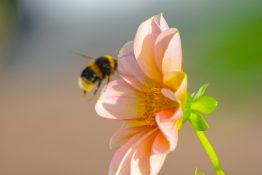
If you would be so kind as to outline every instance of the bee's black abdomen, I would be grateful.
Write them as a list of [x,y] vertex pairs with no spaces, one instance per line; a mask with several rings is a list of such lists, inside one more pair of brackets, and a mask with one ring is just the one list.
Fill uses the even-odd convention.
[[111,70],[110,63],[108,59],[104,57],[100,57],[96,59],[95,63],[99,68],[102,74],[102,75],[103,80],[106,76],[110,76],[111,74]]
[[81,74],[81,78],[82,77],[94,83],[100,79],[90,67],[86,67]]

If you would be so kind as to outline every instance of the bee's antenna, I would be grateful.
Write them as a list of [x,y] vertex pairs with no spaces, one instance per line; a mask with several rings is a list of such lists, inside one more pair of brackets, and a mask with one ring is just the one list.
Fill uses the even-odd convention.
[[119,54],[116,58],[120,59],[118,58],[122,57],[131,56],[128,54],[125,55],[123,55],[119,56]]
[[81,53],[75,52],[74,51],[75,54],[83,58],[88,59],[95,59],[93,57],[89,56],[86,55]]

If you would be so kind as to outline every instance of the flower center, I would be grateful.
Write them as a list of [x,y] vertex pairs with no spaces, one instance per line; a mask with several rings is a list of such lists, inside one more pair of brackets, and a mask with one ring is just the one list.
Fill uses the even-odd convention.
[[155,117],[156,113],[160,112],[163,108],[167,108],[171,102],[171,100],[170,100],[164,96],[163,95],[161,92],[161,88],[154,87],[147,89],[147,90],[144,95],[144,99],[145,109],[144,117],[143,119],[151,125],[155,123]]

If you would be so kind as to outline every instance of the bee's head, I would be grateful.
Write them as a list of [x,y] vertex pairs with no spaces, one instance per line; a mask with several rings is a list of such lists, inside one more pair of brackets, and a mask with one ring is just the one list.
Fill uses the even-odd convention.
[[82,77],[79,77],[78,82],[78,84],[81,90],[82,89],[83,90],[83,94],[86,95],[86,93],[92,90],[94,86],[94,85],[95,84],[90,81]]
[[118,64],[116,59],[112,59],[114,60],[114,71],[116,71],[118,67]]

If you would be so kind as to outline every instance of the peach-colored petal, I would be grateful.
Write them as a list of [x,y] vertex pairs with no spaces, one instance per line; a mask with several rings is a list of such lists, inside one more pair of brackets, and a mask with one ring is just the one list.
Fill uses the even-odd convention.
[[121,77],[128,83],[135,88],[141,91],[145,88],[145,86],[153,83],[153,82],[150,78],[146,76],[137,63],[134,53],[133,48],[133,42],[131,41],[125,44],[120,51],[119,55],[118,66],[118,70],[119,72]]
[[160,33],[156,40],[154,48],[155,57],[158,68],[161,70],[164,75],[167,73],[181,70],[182,62],[182,52],[180,36],[178,30],[174,28],[171,28]]
[[170,151],[169,143],[165,137],[162,132],[159,132],[154,141],[152,145],[152,154],[165,154]]
[[144,108],[143,101],[141,101],[141,93],[133,88],[123,80],[114,80],[116,81],[111,81],[103,90],[101,93],[100,98],[97,102],[95,108],[97,113],[101,116],[106,118],[115,119],[134,119],[139,117],[143,115],[144,113]]
[[183,105],[184,105],[187,91],[187,77],[186,75],[179,87],[176,91],[175,94],[180,100],[182,104]]
[[175,112],[169,119],[172,120],[177,120],[175,121],[182,119],[183,115],[183,110],[180,106],[179,108],[177,108]]
[[172,89],[175,93],[175,95],[179,100],[182,104],[183,105],[184,103],[187,91],[187,75],[183,72],[171,72],[166,74],[165,74],[163,78],[163,82],[168,88]]
[[142,131],[146,129],[146,127],[141,126],[139,127],[134,127],[122,128],[118,130],[118,131],[114,133],[110,140],[110,146],[111,150],[113,148],[117,148],[124,144],[125,142],[133,136]]
[[126,120],[122,126],[124,128],[135,127],[144,126],[148,126],[149,124],[149,122],[144,120],[139,119],[135,119],[133,120]]
[[157,82],[161,82],[161,73],[158,69],[155,62],[154,53],[154,44],[157,37],[160,33],[168,28],[168,27],[164,21],[164,19],[161,15],[157,15],[147,20],[140,25],[137,31],[134,41],[134,53],[137,60],[138,64],[144,73],[149,77]]
[[[122,175],[127,174],[136,175],[131,173],[132,172],[141,172],[140,165],[139,166],[133,165],[132,167],[131,163],[131,159],[133,158],[138,159],[139,154],[140,155],[141,151],[146,152],[143,148],[143,145],[150,142],[153,138],[156,133],[157,129],[147,128],[147,129],[141,132],[140,132],[131,138],[123,145],[117,150],[112,159],[110,165],[109,171],[109,175]],[[130,167],[135,168],[139,168],[135,170],[136,169],[131,170]],[[136,156],[134,155],[136,152]]]
[[165,74],[163,78],[163,82],[168,88],[173,90],[175,92],[178,90],[183,82],[184,81],[186,80],[186,74],[183,72],[170,72],[166,74]]
[[[172,119],[175,114],[172,111],[172,109],[168,109],[160,112],[156,115],[156,121],[158,126],[165,137],[169,143],[170,151],[174,150],[175,149],[177,145],[178,135],[178,129],[176,126],[176,124],[177,120]],[[181,115],[180,118],[182,117]],[[179,112],[178,110],[177,112]],[[177,119],[177,116],[176,117]]]

